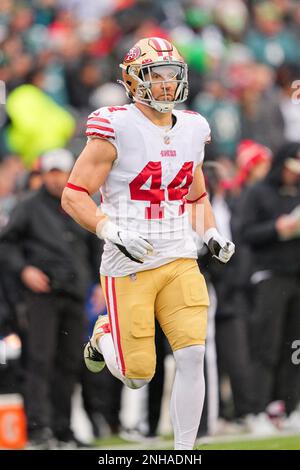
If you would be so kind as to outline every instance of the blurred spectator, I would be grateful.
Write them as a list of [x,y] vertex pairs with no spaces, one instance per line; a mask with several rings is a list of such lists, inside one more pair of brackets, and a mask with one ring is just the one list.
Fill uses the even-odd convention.
[[42,186],[43,182],[43,178],[41,172],[38,170],[31,170],[27,175],[25,189],[27,191],[35,191],[39,189]]
[[216,77],[212,77],[205,82],[204,91],[197,95],[192,105],[193,109],[205,116],[210,124],[213,137],[210,150],[214,155],[233,159],[235,154],[236,147],[240,139],[241,130],[240,127],[240,112],[238,104],[230,97],[222,80]]
[[115,17],[113,16],[104,16],[99,22],[99,35],[97,39],[93,41],[90,47],[90,51],[91,55],[99,58],[104,57],[112,53],[122,37],[122,32]]
[[249,245],[244,243],[241,234],[241,225],[243,218],[243,202],[249,188],[265,177],[270,168],[272,155],[269,149],[251,140],[243,140],[239,145],[237,151],[237,173],[231,185],[231,196],[230,200],[231,214],[231,227],[233,239],[238,249],[234,260],[232,264],[235,272],[233,283],[233,300],[234,310],[240,313],[248,325],[253,308],[253,290],[250,279],[254,269],[253,257]]
[[60,7],[75,14],[78,19],[79,20],[83,21],[87,19],[100,18],[107,14],[112,12],[116,6],[116,0],[101,0],[100,2],[96,2],[93,0],[84,0],[84,4],[81,0],[57,0]]
[[11,332],[11,317],[10,310],[5,293],[5,286],[2,280],[2,276],[0,273],[0,339],[5,336],[9,333]]
[[102,83],[102,78],[100,61],[86,57],[84,57],[80,63],[73,66],[68,66],[66,69],[66,83],[68,91],[70,104],[76,108],[84,112],[84,110],[91,112],[90,105],[90,98],[95,89]]
[[[244,311],[236,308],[234,299],[236,278],[236,269],[234,265],[222,265],[213,259],[204,259],[201,264],[205,263],[205,270],[215,290],[217,303],[215,320],[217,355],[220,378],[225,374],[229,377],[233,398],[234,412],[231,418],[239,418],[244,417],[253,410],[253,384],[247,326],[247,319]],[[211,202],[219,228],[228,238],[232,239],[231,226],[231,216],[230,197],[223,184],[225,173],[221,164],[212,162],[206,165],[204,171],[207,178]],[[221,416],[227,417],[224,407],[224,400],[221,399]]]
[[277,67],[285,62],[290,63],[299,62],[299,44],[295,35],[285,27],[284,19],[280,10],[274,2],[270,1],[260,1],[254,7],[254,27],[249,33],[246,39],[246,43],[250,48],[258,62],[264,63],[273,67]]
[[[248,381],[248,391],[245,396],[247,397],[245,404],[248,404],[244,409],[244,416],[254,414],[255,396],[254,371],[252,365],[250,335],[250,329],[252,314],[254,308],[253,301],[253,287],[250,280],[254,269],[253,257],[249,245],[243,242],[241,235],[241,223],[243,216],[243,201],[247,193],[247,189],[265,177],[270,168],[272,155],[269,149],[251,140],[244,140],[238,145],[236,158],[238,170],[233,183],[230,200],[231,216],[230,224],[231,228],[232,238],[236,246],[236,251],[232,266],[232,309],[237,314],[239,319],[240,339],[244,341],[243,354],[244,358],[248,363],[247,369]],[[245,424],[249,423],[249,416],[246,417]]]
[[270,169],[272,154],[269,149],[249,139],[241,141],[237,149],[236,161],[237,165],[237,174],[235,180],[234,186],[236,186],[242,190],[260,180],[264,178]]
[[300,276],[300,219],[299,215],[300,201],[300,143],[288,143],[281,148],[274,158],[270,172],[264,180],[249,188],[241,207],[242,219],[241,225],[243,240],[251,246],[255,270],[251,280],[255,285],[255,298],[253,313],[253,353],[255,361],[255,389],[260,392],[256,394],[256,408],[257,418],[252,422],[253,428],[262,432],[270,431],[271,425],[265,414],[266,407],[274,398],[282,399],[285,403],[287,415],[286,428],[293,432],[300,429],[300,414],[296,409],[299,402],[300,390],[300,369],[291,362],[292,344],[295,339],[300,337],[300,322],[299,318],[300,300],[299,280]]
[[297,66],[288,64],[284,64],[277,70],[277,83],[280,87],[279,104],[284,123],[284,137],[286,141],[295,142],[299,141],[300,131],[300,112],[299,108],[300,104],[300,66]]
[[24,168],[21,159],[16,155],[6,155],[3,160],[0,160],[0,231],[5,226],[8,221],[9,215],[11,211],[18,201],[14,192],[18,179],[22,173]]
[[253,69],[256,64],[248,47],[240,43],[231,43],[227,50],[224,59],[224,63],[221,68],[217,73],[224,74],[224,78],[222,77],[230,94],[237,100],[240,101],[242,94],[247,87],[249,87],[252,81]]
[[280,110],[278,95],[273,88],[274,78],[272,71],[269,67],[261,64],[253,65],[250,74],[250,80],[248,86],[243,89],[241,96],[241,105],[242,117],[241,121],[242,127],[242,137],[245,139],[252,139],[269,148],[273,151],[278,149],[284,140],[283,130],[284,126],[283,118]]
[[59,441],[68,445],[77,443],[70,428],[71,397],[74,385],[79,376],[82,358],[81,353],[84,331],[84,301],[89,283],[98,275],[96,266],[92,266],[91,260],[95,258],[97,238],[82,229],[61,210],[60,198],[73,164],[73,157],[67,150],[58,149],[43,155],[41,159],[41,171],[43,175],[43,186],[19,203],[13,212],[8,223],[1,233],[0,240],[0,254],[1,262],[6,264],[8,272],[12,273],[23,283],[28,325],[26,341],[25,361],[26,371],[25,402],[28,421],[29,438],[33,447],[48,447],[53,432]]
[[246,6],[244,2],[240,0],[224,0],[221,3],[217,1],[214,10],[214,14],[216,22],[220,27],[227,39],[230,38],[234,41],[240,41],[242,38],[246,29],[248,18],[248,11]]
[[115,83],[109,82],[100,86],[94,91],[90,97],[89,103],[92,109],[97,109],[101,107],[112,106],[120,106],[126,104],[126,97],[124,97],[124,89],[119,85]]
[[29,82],[33,84],[27,84],[19,86],[8,96],[7,103],[7,112],[10,119],[10,123],[6,130],[7,145],[12,151],[16,152],[20,155],[27,166],[31,166],[41,153],[50,149],[65,145],[71,137],[74,131],[75,125],[74,119],[68,112],[58,105],[41,90],[45,76],[43,68],[38,68],[32,71]]

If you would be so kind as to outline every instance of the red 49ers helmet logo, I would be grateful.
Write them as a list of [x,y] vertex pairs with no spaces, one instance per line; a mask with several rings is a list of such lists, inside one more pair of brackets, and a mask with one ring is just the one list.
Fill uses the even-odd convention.
[[131,62],[137,59],[141,56],[141,49],[138,47],[134,47],[129,50],[129,52],[125,55],[124,60],[124,62]]

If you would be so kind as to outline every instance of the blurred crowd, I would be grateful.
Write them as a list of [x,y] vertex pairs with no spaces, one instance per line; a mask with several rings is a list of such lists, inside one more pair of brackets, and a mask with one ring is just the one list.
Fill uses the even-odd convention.
[[[257,433],[278,431],[271,414],[283,416],[282,428],[300,431],[300,412],[296,410],[300,399],[300,367],[291,362],[292,342],[300,338],[299,307],[300,257],[300,2],[290,0],[0,0],[0,336],[6,338],[16,332],[22,341],[22,357],[11,371],[0,364],[0,393],[18,390],[24,394],[31,441],[44,432],[42,441],[49,441],[53,436],[63,443],[74,439],[70,427],[70,401],[75,382],[82,382],[84,402],[96,436],[100,435],[98,415],[103,415],[113,433],[119,432],[120,386],[113,379],[92,377],[84,370],[78,354],[98,311],[105,309],[97,271],[101,251],[93,238],[86,235],[60,211],[59,198],[73,160],[85,145],[84,133],[88,113],[102,106],[127,103],[123,87],[116,82],[120,77],[119,65],[125,54],[139,38],[156,36],[168,39],[176,45],[189,65],[189,97],[183,107],[199,112],[207,118],[212,130],[212,143],[207,147],[204,171],[220,230],[235,241],[237,248],[233,262],[224,268],[207,259],[205,250],[199,251],[199,264],[205,272],[215,302],[211,316],[214,322],[220,395],[212,414],[211,394],[207,393],[207,423],[202,424],[203,429],[216,432],[211,415],[232,419],[247,418],[247,428]],[[157,432],[164,375],[162,364],[168,349],[158,333],[157,338],[160,354],[157,381],[149,392],[149,436]],[[229,378],[232,400],[229,409],[222,391],[223,377]],[[73,368],[69,371],[61,358],[66,354],[72,357]],[[275,401],[279,406],[268,413],[268,405]],[[75,264],[71,253],[78,253]]]
[[274,152],[284,139],[296,141],[300,132],[299,114],[291,102],[292,95],[297,96],[297,85],[291,86],[299,77],[300,11],[299,2],[290,0],[256,1],[230,0],[164,0],[122,0],[100,1],[88,0],[84,3],[74,0],[30,0],[24,1],[2,0],[0,7],[0,80],[6,84],[6,109],[1,112],[0,123],[2,127],[0,149],[2,156],[8,153],[18,153],[27,168],[32,166],[42,151],[67,144],[78,150],[87,115],[92,110],[104,105],[124,103],[124,92],[116,82],[119,77],[118,66],[128,49],[141,37],[159,36],[173,41],[183,55],[189,66],[190,91],[186,105],[202,113],[209,119],[214,136],[211,152],[214,157],[234,160],[237,144],[244,138],[252,138],[267,146]]

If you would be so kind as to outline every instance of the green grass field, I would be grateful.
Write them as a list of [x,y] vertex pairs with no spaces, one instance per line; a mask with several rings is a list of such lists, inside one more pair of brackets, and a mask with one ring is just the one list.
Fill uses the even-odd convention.
[[[279,436],[271,438],[253,439],[249,436],[237,437],[235,440],[233,436],[229,441],[228,437],[222,441],[222,437],[211,439],[212,443],[207,443],[201,444],[196,447],[197,450],[279,450],[300,450],[300,435],[293,435],[291,436]],[[132,450],[136,449],[141,450],[150,450],[161,449],[168,450],[172,449],[172,439],[163,437],[158,441],[151,444],[148,442],[130,442],[116,436],[103,439],[98,439],[93,446],[98,449],[123,450],[129,449]]]
[[229,442],[221,442],[209,444],[200,445],[196,448],[199,450],[300,450],[300,435],[296,436],[291,436],[277,437],[265,439],[257,440],[233,440]]

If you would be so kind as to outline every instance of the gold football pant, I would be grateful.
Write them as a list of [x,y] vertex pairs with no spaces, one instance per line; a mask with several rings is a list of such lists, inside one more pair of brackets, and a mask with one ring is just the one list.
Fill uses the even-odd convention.
[[207,311],[209,303],[208,294],[204,278],[199,269],[195,259],[179,259],[175,261],[151,270],[147,270],[123,277],[117,277],[101,276],[101,283],[105,296],[113,340],[119,367],[126,378],[151,379],[154,375],[156,363],[155,340],[155,316],[158,321],[171,346],[172,351],[194,345],[201,345],[205,344],[207,321]]

